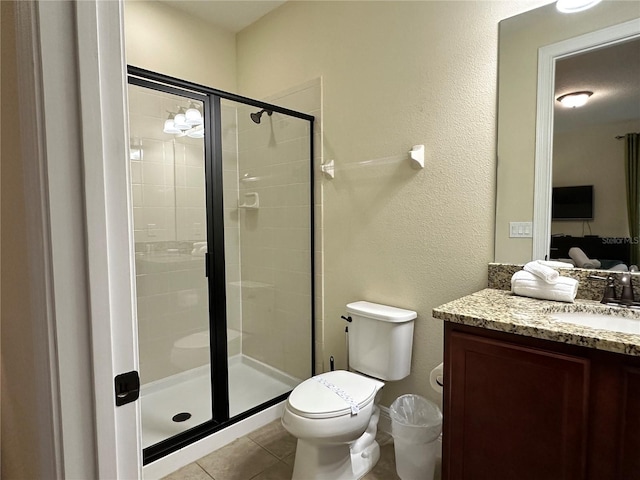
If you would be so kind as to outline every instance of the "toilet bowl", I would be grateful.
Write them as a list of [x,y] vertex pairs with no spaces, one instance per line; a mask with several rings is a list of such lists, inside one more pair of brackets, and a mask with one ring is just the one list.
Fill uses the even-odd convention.
[[380,410],[375,404],[376,393],[384,386],[383,382],[354,373],[341,370],[322,374],[307,380],[295,388],[285,405],[282,421],[283,426],[298,439],[294,468],[292,480],[351,480],[360,478],[373,468],[379,457],[379,447],[375,439]]
[[367,474],[377,463],[380,453],[379,446],[375,440],[380,411],[375,402],[377,394],[384,385],[383,381],[399,380],[407,376],[410,370],[413,330],[413,321],[418,314],[412,311],[361,301],[347,305],[349,328],[349,366],[361,373],[339,370],[321,374],[304,381],[292,391],[285,405],[282,420],[283,427],[298,439],[292,480],[358,480]]

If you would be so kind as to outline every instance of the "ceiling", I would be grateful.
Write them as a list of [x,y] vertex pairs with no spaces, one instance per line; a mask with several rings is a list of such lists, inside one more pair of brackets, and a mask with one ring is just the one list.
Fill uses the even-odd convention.
[[286,0],[237,0],[233,1],[225,0],[160,0],[164,3],[201,19],[217,27],[234,33],[238,32],[273,10],[284,4]]
[[619,43],[556,61],[556,82],[555,97],[575,91],[590,91],[594,92],[589,101],[584,107],[572,109],[563,107],[557,101],[555,105],[554,130],[559,131],[567,131],[600,124],[608,124],[632,120],[640,120],[640,37],[636,39]]

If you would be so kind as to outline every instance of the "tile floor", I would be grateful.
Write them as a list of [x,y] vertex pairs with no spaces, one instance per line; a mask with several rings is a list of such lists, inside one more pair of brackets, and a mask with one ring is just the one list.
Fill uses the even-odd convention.
[[[297,440],[282,427],[279,419],[249,434],[183,468],[164,478],[166,480],[291,480]],[[392,436],[379,431],[377,439],[381,447],[381,457],[374,469],[362,479],[364,480],[399,480],[395,467],[395,456]],[[434,480],[440,480],[438,465],[436,473]]]

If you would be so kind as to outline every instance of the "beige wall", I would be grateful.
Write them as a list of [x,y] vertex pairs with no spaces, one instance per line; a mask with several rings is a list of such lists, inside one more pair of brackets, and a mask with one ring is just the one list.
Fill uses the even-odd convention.
[[126,60],[128,64],[226,91],[236,91],[236,69],[235,34],[219,29],[199,19],[158,1],[127,1],[125,3],[125,36]]
[[574,15],[559,15],[552,4],[502,23],[500,27],[499,92],[498,160],[495,247],[495,261],[521,263],[531,260],[532,240],[525,238],[509,239],[509,221],[533,221],[533,211],[537,78],[538,48],[638,17],[639,11],[638,1],[613,1],[600,3],[597,8]]
[[551,221],[551,233],[578,236],[592,234],[607,237],[629,237],[627,213],[625,179],[624,141],[614,138],[619,135],[640,130],[640,122],[636,121],[594,126],[555,134],[553,152],[553,186],[594,185],[594,219],[589,223],[590,229],[578,221]]
[[2,71],[1,84],[2,111],[1,156],[2,160],[1,183],[2,254],[1,259],[2,266],[1,275],[2,294],[1,315],[2,320],[1,365],[1,429],[2,445],[0,478],[38,478],[40,474],[40,450],[32,447],[38,444],[37,403],[37,389],[32,380],[36,375],[34,348],[33,318],[30,309],[29,278],[27,248],[24,187],[19,124],[16,120],[19,112],[15,33],[15,8],[13,2],[1,2],[1,57]]
[[[324,160],[336,159],[336,179],[323,181],[325,294],[325,369],[330,355],[335,355],[339,368],[345,368],[344,323],[340,318],[346,303],[362,299],[416,310],[419,315],[416,326],[412,376],[385,388],[384,402],[388,405],[399,393],[415,392],[437,399],[428,385],[428,372],[442,361],[442,323],[431,318],[432,307],[485,287],[487,263],[493,259],[496,71],[498,21],[542,2],[289,2],[238,34],[238,90],[244,95],[261,98],[286,86],[323,76]],[[423,171],[411,170],[408,160],[397,163],[358,165],[364,161],[390,157],[403,159],[413,144],[426,144],[427,164]]]

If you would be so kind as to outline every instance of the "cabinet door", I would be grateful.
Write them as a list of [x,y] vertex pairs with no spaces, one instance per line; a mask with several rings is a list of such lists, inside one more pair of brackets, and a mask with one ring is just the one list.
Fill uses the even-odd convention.
[[585,478],[589,366],[589,359],[541,350],[453,331],[448,334],[446,351],[447,373],[445,397],[445,480],[576,480]]
[[640,368],[623,367],[622,382],[621,427],[619,473],[617,478],[628,480],[636,480],[640,479]]

